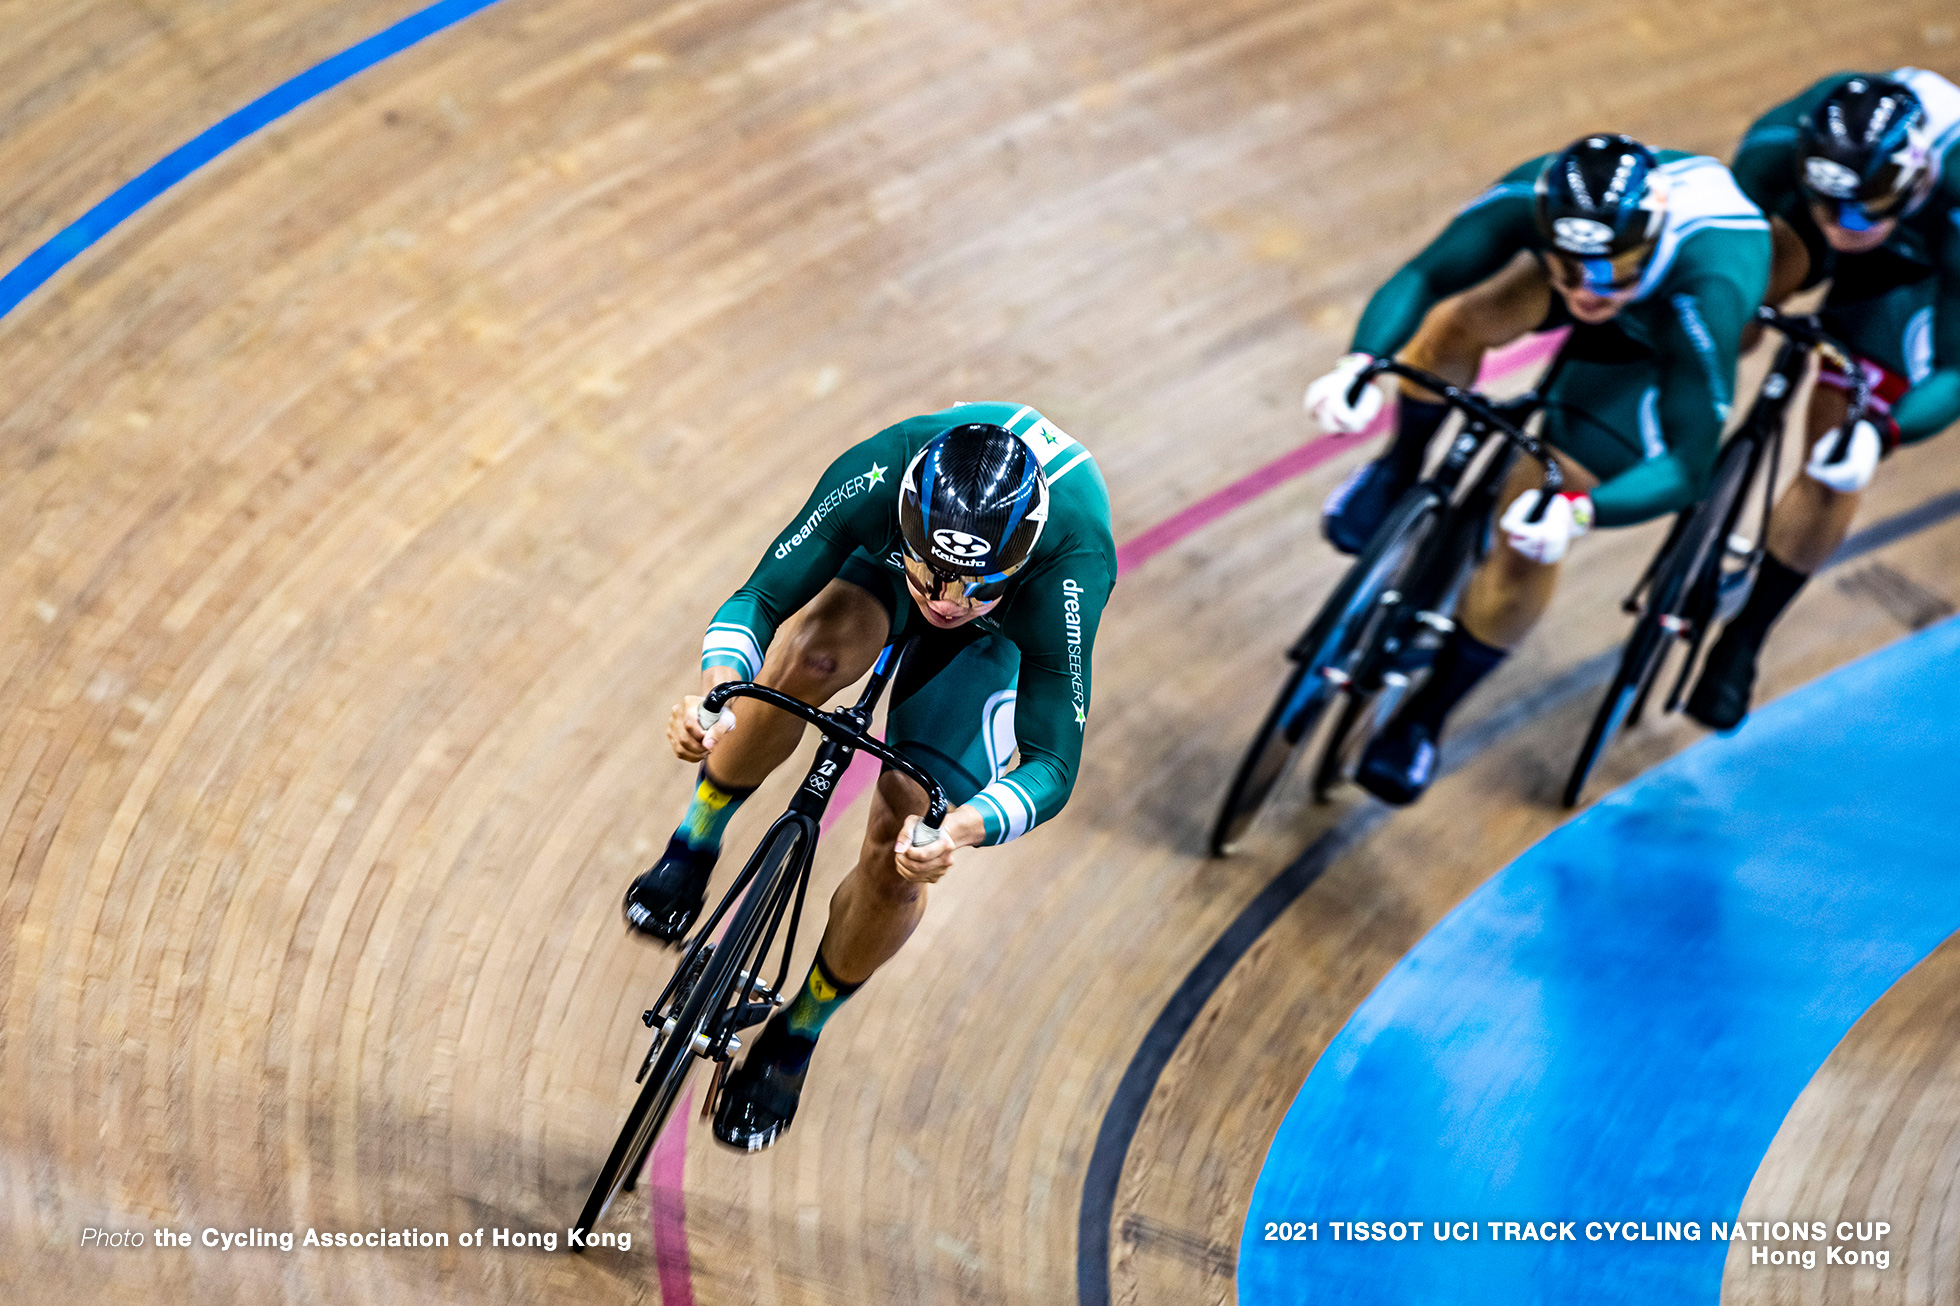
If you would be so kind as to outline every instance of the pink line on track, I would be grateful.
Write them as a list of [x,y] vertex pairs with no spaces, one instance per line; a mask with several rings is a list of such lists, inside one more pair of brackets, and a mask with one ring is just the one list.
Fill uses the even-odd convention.
[[[1207,525],[1286,482],[1375,437],[1387,429],[1390,420],[1385,412],[1360,433],[1325,435],[1288,452],[1132,538],[1118,548],[1119,575],[1129,573]],[[1531,336],[1487,356],[1478,378],[1479,385],[1489,385],[1520,370],[1540,364],[1554,354],[1566,335],[1561,331]]]
[[693,1089],[689,1088],[678,1105],[675,1125],[658,1138],[647,1163],[646,1182],[651,1210],[651,1227],[661,1300],[664,1306],[694,1306],[691,1284],[691,1267],[685,1227],[684,1179],[687,1127],[693,1108]]
[[[1118,548],[1119,573],[1128,573],[1222,516],[1386,430],[1390,421],[1385,413],[1360,434],[1323,436],[1294,449],[1134,537]],[[652,1231],[663,1306],[693,1306],[683,1187],[687,1137],[692,1105],[691,1088],[678,1109],[678,1122],[657,1141],[648,1163]],[[1479,385],[1487,385],[1549,359],[1566,337],[1563,330],[1529,337],[1488,355],[1478,377]],[[861,753],[855,757],[838,784],[820,827],[827,832],[875,780],[881,767],[877,758]]]

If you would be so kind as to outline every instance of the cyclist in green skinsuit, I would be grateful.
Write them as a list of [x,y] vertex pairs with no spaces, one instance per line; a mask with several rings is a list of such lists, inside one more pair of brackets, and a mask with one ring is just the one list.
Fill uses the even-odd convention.
[[1760,648],[1773,621],[1840,544],[1881,457],[1894,446],[1927,438],[1960,419],[1960,87],[1931,72],[1908,68],[1884,75],[1837,73],[1764,115],[1744,136],[1733,168],[1741,188],[1770,215],[1777,248],[1770,299],[1830,280],[1822,315],[1826,328],[1852,351],[1874,392],[1871,420],[1855,424],[1845,457],[1830,461],[1847,408],[1848,377],[1827,363],[1810,397],[1807,424],[1811,450],[1804,475],[1794,478],[1774,509],[1764,557],[1748,601],[1714,644],[1686,710],[1718,730],[1736,727],[1748,710]]
[[[1718,160],[1668,151],[1656,153],[1624,136],[1592,136],[1515,169],[1457,215],[1444,232],[1377,292],[1361,318],[1350,353],[1307,390],[1307,407],[1328,430],[1361,431],[1383,406],[1383,396],[1371,386],[1350,404],[1350,383],[1372,358],[1393,354],[1466,387],[1474,381],[1485,350],[1534,330],[1573,326],[1548,395],[1543,437],[1558,453],[1568,486],[1536,523],[1526,520],[1540,496],[1536,464],[1520,459],[1500,499],[1500,544],[1474,575],[1429,679],[1365,751],[1357,779],[1391,804],[1412,802],[1432,780],[1444,717],[1533,625],[1549,602],[1568,543],[1593,525],[1628,525],[1685,507],[1703,492],[1731,406],[1739,339],[1767,285],[1772,253],[1768,224]],[[1345,552],[1358,552],[1421,469],[1424,451],[1447,411],[1435,397],[1404,383],[1390,451],[1352,474],[1327,501],[1323,524],[1330,541]]]
[[[743,1151],[768,1147],[791,1121],[818,1033],[832,1012],[904,944],[924,912],[926,886],[944,876],[958,848],[1011,841],[1062,810],[1074,784],[1090,700],[1090,667],[1098,621],[1117,572],[1106,487],[1089,452],[1030,407],[976,402],[903,421],[854,446],[833,463],[801,511],[772,544],[745,585],[716,611],[703,643],[701,692],[730,679],[752,679],[818,705],[864,676],[887,642],[921,637],[893,682],[885,736],[937,779],[953,804],[938,842],[913,849],[909,834],[928,804],[920,786],[894,770],[880,777],[857,865],[837,889],[815,963],[794,1001],[770,1021],[726,1086],[714,1119],[716,1138]],[[695,922],[728,818],[802,738],[803,722],[752,700],[738,703],[739,721],[702,732],[691,695],[673,710],[668,737],[679,758],[702,764],[693,801],[659,862],[633,882],[624,902],[629,926],[663,941],[678,942]]]

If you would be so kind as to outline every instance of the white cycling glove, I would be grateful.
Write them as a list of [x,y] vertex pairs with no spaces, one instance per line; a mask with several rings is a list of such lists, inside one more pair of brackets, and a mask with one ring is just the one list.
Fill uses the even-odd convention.
[[1368,426],[1381,411],[1384,401],[1380,388],[1374,382],[1364,387],[1357,403],[1348,403],[1348,392],[1359,373],[1374,360],[1370,355],[1357,352],[1344,355],[1330,372],[1311,383],[1305,392],[1304,408],[1328,432],[1358,433]]
[[1515,500],[1499,522],[1513,550],[1539,564],[1556,563],[1562,559],[1572,541],[1590,530],[1593,522],[1593,505],[1588,495],[1562,492],[1555,496],[1540,519],[1534,523],[1527,520],[1542,495],[1542,490],[1531,489]]
[[1883,441],[1873,422],[1861,420],[1854,425],[1849,443],[1842,458],[1834,462],[1829,460],[1843,428],[1834,428],[1816,442],[1805,469],[1810,477],[1839,493],[1849,494],[1863,489],[1871,480],[1883,452]]

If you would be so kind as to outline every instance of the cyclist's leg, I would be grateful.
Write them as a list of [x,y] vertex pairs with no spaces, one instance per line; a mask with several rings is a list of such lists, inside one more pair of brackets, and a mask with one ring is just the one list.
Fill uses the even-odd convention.
[[[1815,571],[1838,549],[1862,498],[1859,492],[1840,492],[1801,472],[1791,480],[1773,510],[1764,553],[1748,599],[1713,644],[1686,709],[1691,716],[1714,729],[1729,729],[1739,724],[1749,709],[1759,652],[1770,629]],[[1889,401],[1929,368],[1930,326],[1935,286],[1931,279],[1888,288],[1884,293],[1842,301],[1835,286],[1821,316],[1828,331],[1854,352],[1875,382],[1876,408],[1889,412]],[[1805,463],[1818,442],[1840,425],[1848,409],[1847,379],[1826,367],[1811,392],[1806,413]]]
[[[1398,358],[1462,386],[1474,382],[1486,351],[1530,332],[1564,324],[1557,311],[1562,301],[1552,294],[1541,263],[1529,253],[1520,253],[1509,265],[1484,282],[1434,305]],[[1404,380],[1396,410],[1396,432],[1387,453],[1352,473],[1328,500],[1323,510],[1323,528],[1331,543],[1344,552],[1356,553],[1363,548],[1396,499],[1420,476],[1427,447],[1449,411],[1431,392]]]
[[[969,800],[1005,769],[1014,751],[1014,687],[1021,673],[1021,651],[1004,637],[974,632],[974,638],[954,640],[968,629],[938,632],[915,653],[915,663],[894,687],[884,737],[938,781],[954,807]],[[886,771],[878,780],[856,865],[831,898],[830,919],[822,949],[840,979],[860,984],[900,949],[925,910],[925,886],[900,877],[891,849],[906,818],[926,811],[926,792],[899,771]]]
[[[660,859],[631,883],[622,906],[630,927],[659,940],[675,943],[687,933],[705,902],[706,890],[728,822],[762,780],[796,748],[806,727],[795,717],[747,699],[736,708],[737,728],[723,735],[712,756],[702,764],[689,805]],[[898,599],[889,576],[868,559],[853,553],[838,574],[784,629],[771,647],[757,681],[807,702],[820,704],[865,674],[889,638]]]

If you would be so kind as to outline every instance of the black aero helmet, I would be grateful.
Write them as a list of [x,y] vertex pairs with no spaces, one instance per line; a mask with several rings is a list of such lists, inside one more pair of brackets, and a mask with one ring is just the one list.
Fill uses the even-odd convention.
[[1908,199],[1916,187],[1928,176],[1924,109],[1916,94],[1904,84],[1883,76],[1855,76],[1828,93],[1800,128],[1799,181],[1807,193],[1824,204],[1848,230],[1866,230]]
[[[1659,164],[1648,146],[1621,134],[1595,134],[1581,138],[1554,155],[1541,171],[1535,186],[1535,217],[1541,234],[1553,250],[1583,264],[1588,284],[1597,289],[1623,286],[1627,262],[1643,263],[1644,257],[1659,235],[1665,211],[1664,193],[1650,181]],[[1617,273],[1610,265],[1616,260],[1623,265]]]
[[979,587],[997,587],[1022,567],[1031,554],[1048,515],[1048,487],[1037,458],[1023,441],[997,424],[971,423],[952,427],[928,443],[908,466],[899,493],[899,521],[909,564],[922,564],[938,582],[960,581],[962,593],[979,598],[992,597]]

